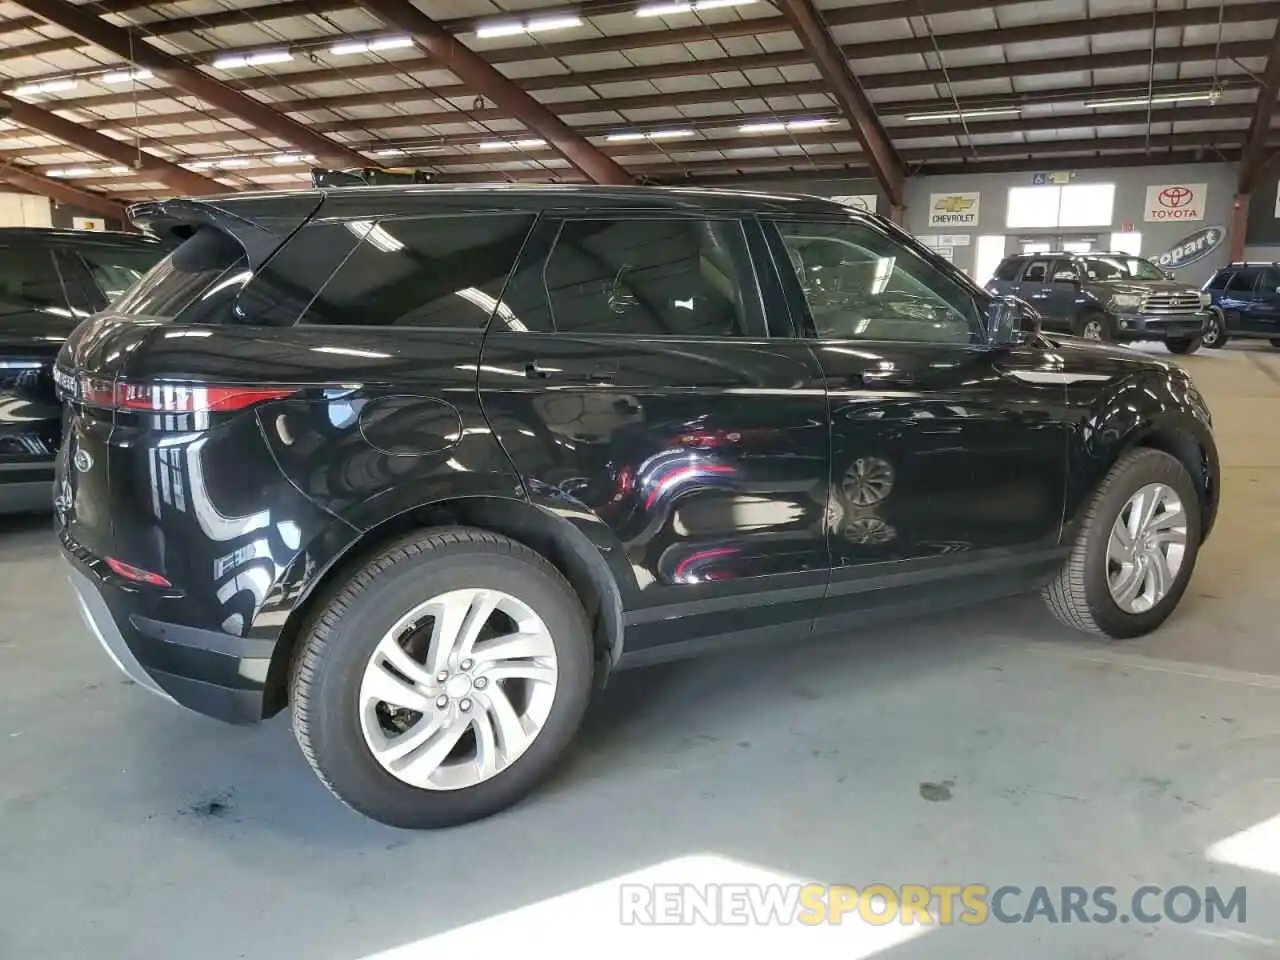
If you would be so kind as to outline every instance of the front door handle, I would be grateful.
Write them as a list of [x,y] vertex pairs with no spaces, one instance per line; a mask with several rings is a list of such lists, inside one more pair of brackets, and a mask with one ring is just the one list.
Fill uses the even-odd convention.
[[536,359],[525,364],[525,376],[531,379],[551,379],[562,382],[593,384],[610,384],[614,382],[617,372],[617,364],[599,363],[580,369],[544,366]]
[[910,383],[914,378],[907,372],[893,368],[882,368],[865,370],[861,375],[862,381],[867,384],[884,383]]

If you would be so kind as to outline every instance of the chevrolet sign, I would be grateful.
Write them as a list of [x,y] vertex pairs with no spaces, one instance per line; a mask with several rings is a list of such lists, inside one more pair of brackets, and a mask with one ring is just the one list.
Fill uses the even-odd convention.
[[929,211],[929,226],[963,226],[972,227],[977,226],[978,222],[980,194],[967,193],[932,194]]

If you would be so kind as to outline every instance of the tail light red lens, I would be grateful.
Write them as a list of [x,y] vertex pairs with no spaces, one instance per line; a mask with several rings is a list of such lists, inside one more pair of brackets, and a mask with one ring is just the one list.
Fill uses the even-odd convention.
[[168,580],[160,575],[134,566],[109,557],[104,559],[107,565],[116,575],[134,582],[160,587],[167,588],[172,586]]
[[189,383],[162,383],[144,384],[114,383],[83,375],[78,381],[78,399],[87,405],[129,412],[165,414],[232,412],[243,410],[261,403],[286,397],[294,393],[295,389],[271,386],[195,384]]

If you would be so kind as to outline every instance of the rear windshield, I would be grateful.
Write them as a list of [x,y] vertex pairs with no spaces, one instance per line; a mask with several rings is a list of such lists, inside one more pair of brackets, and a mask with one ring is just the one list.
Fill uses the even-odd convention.
[[204,226],[198,229],[129,289],[112,308],[114,313],[161,318],[174,318],[199,302],[208,301],[219,293],[248,279],[248,264],[243,249],[232,237],[212,227]]

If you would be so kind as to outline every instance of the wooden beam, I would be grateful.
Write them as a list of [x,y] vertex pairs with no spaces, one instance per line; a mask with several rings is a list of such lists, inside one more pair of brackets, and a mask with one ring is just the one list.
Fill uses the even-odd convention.
[[362,0],[362,6],[392,26],[413,37],[416,42],[440,61],[439,65],[451,71],[543,139],[567,160],[598,184],[634,184],[634,179],[621,167],[571,128],[550,108],[536,100],[516,83],[498,71],[476,52],[456,39],[407,0]]
[[315,132],[308,126],[276,111],[266,104],[230,87],[192,65],[147,43],[142,33],[116,26],[89,11],[90,7],[73,5],[65,0],[14,0],[15,5],[129,62],[150,70],[163,81],[253,124],[269,135],[280,138],[303,152],[340,166],[365,167],[379,165],[352,150]]
[[83,190],[61,181],[45,177],[9,164],[0,164],[0,179],[29,192],[45,196],[59,203],[78,207],[127,224],[126,204],[98,193]]

